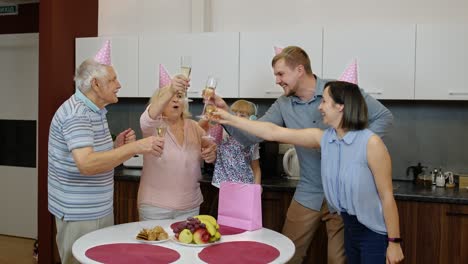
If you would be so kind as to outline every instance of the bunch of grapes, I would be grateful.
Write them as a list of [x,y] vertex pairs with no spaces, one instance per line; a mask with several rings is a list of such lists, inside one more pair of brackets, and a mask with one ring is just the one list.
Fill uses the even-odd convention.
[[174,227],[173,226],[173,231],[176,235],[177,238],[177,236],[182,230],[186,229],[190,230],[191,233],[194,233],[197,229],[202,228],[206,228],[205,224],[201,223],[199,219],[191,217],[188,217],[187,220],[179,223]]

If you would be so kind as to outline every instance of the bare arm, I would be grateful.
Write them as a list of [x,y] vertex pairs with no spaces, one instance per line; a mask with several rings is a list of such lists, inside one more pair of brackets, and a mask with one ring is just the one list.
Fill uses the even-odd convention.
[[76,164],[81,174],[91,176],[111,170],[136,154],[152,154],[156,156],[160,156],[164,143],[162,138],[152,136],[134,142],[122,145],[122,146],[109,151],[99,152],[95,152],[92,147],[77,148],[72,150],[72,154]]
[[219,120],[214,120],[222,124],[226,124],[240,129],[259,137],[269,141],[275,141],[292,144],[305,147],[314,148],[320,148],[320,141],[323,134],[322,130],[314,128],[302,129],[293,129],[285,128],[269,122],[254,121],[232,115],[223,110],[219,110],[213,114],[219,117]]
[[[388,237],[400,237],[399,220],[398,212],[395,200],[393,194],[392,180],[391,159],[386,147],[381,139],[377,135],[373,135],[369,140],[367,146],[367,158],[368,164],[373,174],[376,185],[383,209],[384,218],[387,229]],[[387,263],[398,263],[403,259],[403,255],[401,247],[398,243],[389,242],[387,250]]]
[[172,79],[171,84],[164,87],[160,89],[160,91],[155,93],[150,100],[150,105],[148,109],[149,116],[153,119],[156,119],[157,116],[161,114],[163,110],[170,101],[173,96],[178,92],[185,92],[187,86],[189,81],[185,76],[181,75],[177,75]]

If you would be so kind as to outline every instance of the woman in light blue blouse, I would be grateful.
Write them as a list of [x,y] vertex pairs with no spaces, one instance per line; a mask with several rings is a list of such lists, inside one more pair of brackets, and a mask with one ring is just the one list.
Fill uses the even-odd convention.
[[401,240],[400,236],[398,212],[393,193],[390,156],[382,140],[367,128],[367,107],[363,97],[357,85],[339,81],[326,83],[321,103],[319,107],[323,120],[330,128],[322,130],[316,128],[300,129],[287,129],[268,122],[253,121],[236,117],[222,110],[213,114],[219,118],[218,122],[236,127],[269,141],[277,141],[305,147],[316,148],[321,147],[322,159],[322,181],[326,198],[330,207],[342,215],[344,221],[345,235],[345,247],[348,263],[398,263],[404,258],[400,244]]

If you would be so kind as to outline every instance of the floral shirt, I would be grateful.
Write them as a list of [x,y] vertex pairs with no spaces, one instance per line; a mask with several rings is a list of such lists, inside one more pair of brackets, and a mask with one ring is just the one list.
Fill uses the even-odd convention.
[[221,182],[230,181],[228,182],[250,183],[254,183],[254,177],[251,165],[251,161],[259,159],[259,145],[255,144],[248,147],[245,147],[232,137],[226,137],[218,147],[217,152],[217,156],[212,182],[213,185],[219,188]]

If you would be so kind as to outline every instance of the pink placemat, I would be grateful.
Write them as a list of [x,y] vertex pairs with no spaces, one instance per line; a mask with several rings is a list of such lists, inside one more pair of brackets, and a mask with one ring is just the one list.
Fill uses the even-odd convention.
[[180,255],[177,251],[167,248],[155,245],[132,243],[118,243],[114,244],[108,244],[96,246],[89,249],[85,252],[85,255],[92,260],[104,263],[110,263],[114,264],[125,263],[153,263],[162,264],[171,263],[179,259]]
[[[233,227],[223,225],[219,225],[219,232],[220,232],[222,236],[229,235],[233,235],[242,233],[246,231],[246,230],[241,229]],[[171,224],[170,228],[173,229],[180,223],[182,223],[185,221],[180,221]]]
[[235,264],[240,263],[259,264],[268,263],[276,259],[280,254],[279,250],[272,246],[263,243],[252,241],[236,241],[234,242],[225,242],[204,248],[198,255],[200,259],[208,263],[212,263]]
[[246,232],[246,230],[241,229],[233,227],[222,225],[218,225],[220,226],[219,231],[221,234],[222,235],[231,235],[238,234]]

